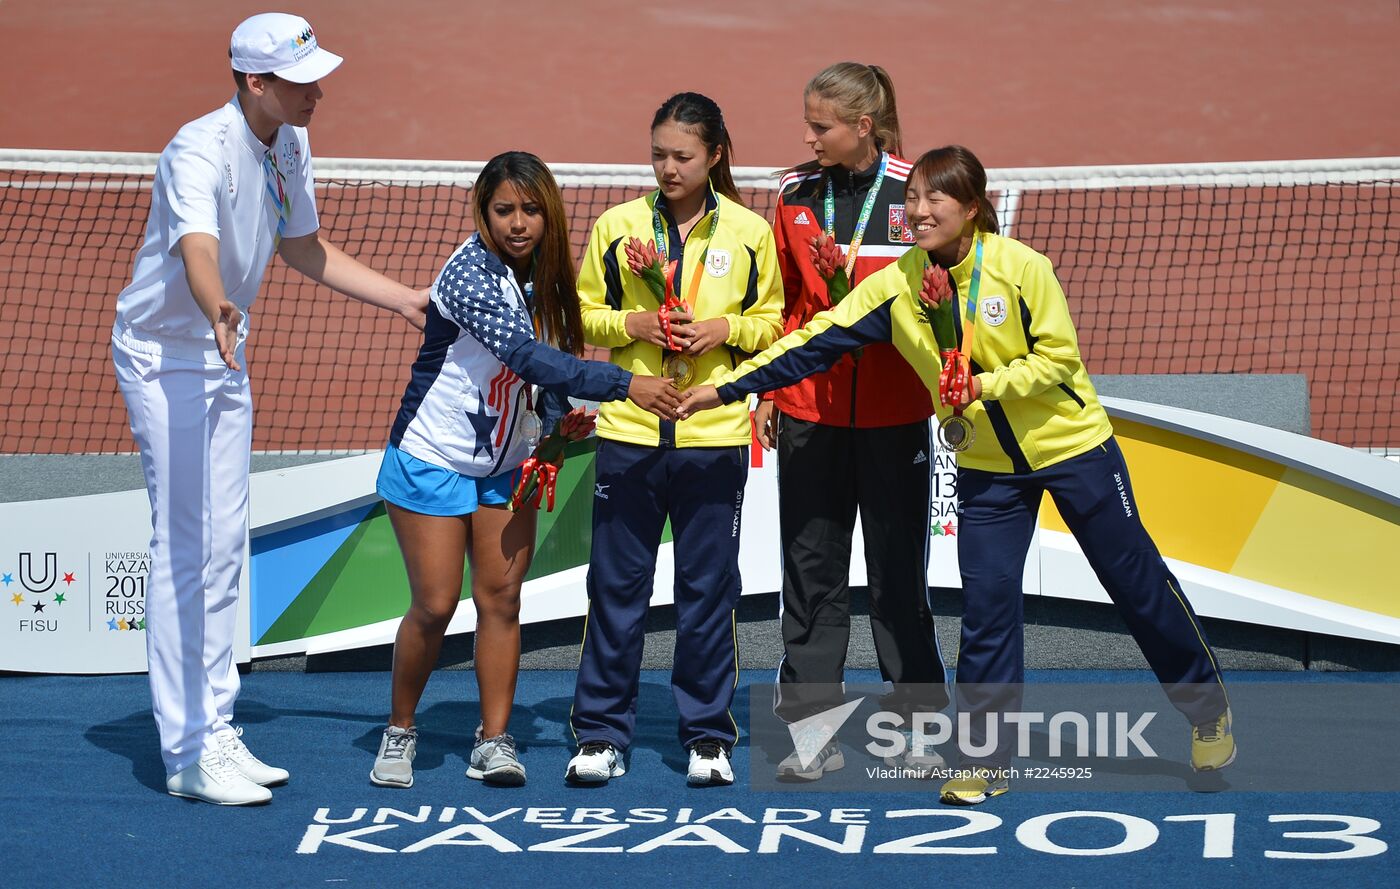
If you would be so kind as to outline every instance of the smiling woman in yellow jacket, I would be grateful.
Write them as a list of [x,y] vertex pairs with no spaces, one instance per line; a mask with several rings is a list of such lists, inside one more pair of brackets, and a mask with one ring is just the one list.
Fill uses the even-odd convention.
[[[677,632],[673,689],[680,716],[679,741],[690,753],[689,784],[732,784],[730,753],[738,732],[729,710],[738,677],[733,615],[740,591],[738,556],[740,518],[751,437],[748,407],[742,402],[684,422],[662,419],[618,402],[600,409],[591,559],[587,583],[589,605],[571,721],[580,748],[565,775],[574,784],[601,784],[625,772],[623,756],[632,738],[645,621],[663,527],[669,517],[674,543]],[[609,209],[595,223],[578,284],[586,341],[610,348],[612,361],[634,374],[675,377],[678,386],[708,380],[773,342],[780,332],[783,298],[771,230],[764,219],[743,206],[729,170],[731,143],[718,105],[697,93],[681,93],[668,100],[655,114],[651,130],[653,166],[659,188],[650,195]],[[628,246],[652,240],[681,308],[670,312],[629,265]]]
[[[999,236],[982,165],[967,148],[951,146],[927,152],[913,165],[906,192],[906,214],[918,244],[894,264],[868,278],[838,306],[709,385],[691,390],[681,408],[682,415],[788,384],[830,364],[847,351],[871,342],[892,342],[936,397],[942,368],[937,341],[918,295],[929,263],[945,268],[954,286],[972,307],[973,344],[967,344],[973,378],[958,406],[973,425],[973,442],[959,457],[959,558],[965,605],[956,679],[959,708],[976,713],[1018,710],[1024,675],[1021,578],[1041,499],[1049,493],[1173,703],[1192,724],[1191,763],[1198,770],[1222,769],[1235,755],[1225,686],[1199,620],[1142,524],[1123,458],[1082,361],[1066,298],[1046,257],[1015,240]],[[973,805],[1005,791],[1010,754],[1009,732],[1001,732],[1001,743],[978,761],[962,763],[977,774],[952,780],[943,787],[943,802]],[[954,409],[945,403],[938,412],[946,418]],[[983,740],[975,731],[970,744],[980,748]]]

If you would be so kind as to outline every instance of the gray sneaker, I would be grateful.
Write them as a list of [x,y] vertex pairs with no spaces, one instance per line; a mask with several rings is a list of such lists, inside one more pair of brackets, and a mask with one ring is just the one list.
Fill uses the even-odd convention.
[[906,729],[901,732],[905,741],[902,753],[884,758],[884,764],[901,770],[903,778],[932,779],[941,776],[940,771],[946,768],[946,762],[925,736]]
[[833,739],[828,743],[805,763],[801,754],[795,751],[783,759],[776,770],[776,780],[787,782],[812,781],[820,779],[824,773],[838,770],[844,767],[844,755],[838,743]]
[[466,776],[489,784],[501,786],[523,786],[526,782],[525,766],[519,761],[515,740],[508,732],[489,738],[482,738],[481,726],[478,726]]
[[412,763],[416,753],[416,729],[411,728],[407,729],[391,725],[385,730],[370,778],[371,782],[377,786],[408,788],[413,785],[413,776]]

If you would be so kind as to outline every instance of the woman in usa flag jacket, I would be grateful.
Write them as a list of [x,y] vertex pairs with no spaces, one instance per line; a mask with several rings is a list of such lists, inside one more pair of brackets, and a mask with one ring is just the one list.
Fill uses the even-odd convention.
[[606,363],[580,360],[583,341],[565,212],[558,186],[546,166],[532,154],[511,151],[489,161],[475,185],[472,201],[476,232],[449,259],[432,288],[424,338],[391,433],[377,483],[403,554],[413,599],[396,635],[390,717],[370,779],[380,786],[411,787],[416,743],[415,711],[460,598],[465,560],[471,563],[471,600],[477,611],[475,667],[481,696],[481,719],[466,775],[492,783],[518,785],[526,780],[507,723],[514,696],[519,656],[519,594],[534,549],[536,514],[531,506],[513,512],[508,505],[520,465],[568,408],[567,395],[606,403],[631,398],[637,405],[669,418],[679,395],[662,381]]

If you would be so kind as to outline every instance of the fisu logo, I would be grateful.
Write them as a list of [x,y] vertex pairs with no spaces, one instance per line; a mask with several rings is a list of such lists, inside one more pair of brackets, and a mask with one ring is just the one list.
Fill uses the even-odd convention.
[[40,578],[36,579],[33,574],[32,562],[33,554],[26,552],[19,554],[19,562],[20,580],[25,589],[34,594],[41,594],[46,592],[54,586],[58,580],[57,559],[57,554],[53,552],[44,553],[44,575]]

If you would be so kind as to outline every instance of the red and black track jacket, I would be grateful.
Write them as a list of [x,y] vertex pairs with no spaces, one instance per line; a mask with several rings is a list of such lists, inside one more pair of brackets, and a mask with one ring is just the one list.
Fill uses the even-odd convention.
[[[791,417],[822,424],[868,428],[907,424],[928,418],[933,412],[932,400],[917,374],[889,343],[865,346],[858,361],[851,355],[844,356],[830,369],[772,393],[778,409]],[[833,183],[835,237],[843,252],[848,250],[855,226],[879,167],[878,159],[869,169],[854,173],[838,166],[813,173],[791,173],[782,180],[774,224],[776,251],[785,292],[784,333],[803,327],[813,316],[831,307],[826,284],[813,265],[808,245],[812,237],[823,234],[825,189],[828,179]],[[887,172],[876,199],[854,269],[853,287],[872,273],[895,261],[915,242],[904,217],[904,192],[910,164],[890,155]]]

